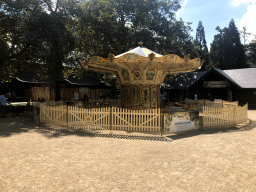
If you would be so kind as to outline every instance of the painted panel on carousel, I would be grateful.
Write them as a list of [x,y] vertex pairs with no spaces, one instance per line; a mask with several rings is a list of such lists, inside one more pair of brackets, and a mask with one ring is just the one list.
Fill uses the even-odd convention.
[[136,55],[134,54],[127,54],[126,57],[127,60],[135,60],[136,59]]
[[146,77],[147,75],[147,80],[153,80],[153,79],[155,75],[155,71],[153,70],[149,70],[148,72],[147,70]]
[[143,105],[146,106],[149,102],[150,98],[149,91],[149,87],[143,87],[142,90],[142,97],[141,97]]
[[134,80],[141,80],[141,74],[142,74],[140,70],[135,70],[133,73],[134,77]]
[[168,55],[166,59],[167,59],[167,61],[171,62],[175,62],[176,59],[176,55]]
[[122,93],[123,103],[125,107],[129,107],[129,106],[131,102],[131,98],[130,87],[128,86],[124,86],[123,90],[122,88]]
[[157,87],[155,86],[153,87],[152,88],[152,94],[151,95],[152,97],[151,104],[152,102],[151,106],[152,108],[156,108],[157,106]]
[[127,70],[123,69],[122,72],[122,76],[124,80],[125,81],[129,81],[129,74]]
[[157,77],[156,81],[160,83],[164,80],[165,76],[165,72],[163,70],[159,70],[158,72],[157,70]]
[[133,89],[133,90],[134,104],[137,105],[139,104],[139,87],[137,86],[136,85]]

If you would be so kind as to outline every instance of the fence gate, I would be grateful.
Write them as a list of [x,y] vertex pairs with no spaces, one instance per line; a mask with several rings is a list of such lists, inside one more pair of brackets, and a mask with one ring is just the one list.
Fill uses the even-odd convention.
[[109,129],[110,125],[110,113],[111,109],[109,107],[101,108],[81,108],[73,106],[68,106],[68,119],[69,127],[84,129],[96,129],[100,130],[105,129]]
[[59,106],[49,106],[42,104],[40,104],[40,122],[52,124],[65,125],[65,124],[67,121],[67,115],[66,110],[67,112],[67,106],[63,105]]
[[133,110],[114,107],[112,107],[111,124],[111,128],[114,130],[135,131],[161,132],[161,113],[160,109],[153,109],[137,110]]
[[234,107],[222,108],[216,108],[207,106],[203,106],[203,114],[202,112],[203,120],[203,127],[212,127],[227,126],[231,126],[235,125],[235,120]]

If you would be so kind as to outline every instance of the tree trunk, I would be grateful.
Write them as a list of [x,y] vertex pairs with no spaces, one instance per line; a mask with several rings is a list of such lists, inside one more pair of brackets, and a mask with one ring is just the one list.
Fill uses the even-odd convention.
[[55,97],[55,101],[57,101],[61,100],[61,81],[60,80],[56,80],[55,83],[55,93],[56,93]]

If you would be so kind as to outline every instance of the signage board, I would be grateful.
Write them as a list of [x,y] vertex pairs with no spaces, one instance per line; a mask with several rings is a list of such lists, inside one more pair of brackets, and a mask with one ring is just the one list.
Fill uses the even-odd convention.
[[199,128],[199,112],[174,112],[172,113],[165,113],[164,116],[164,133],[169,133],[178,132],[196,129]]
[[204,81],[203,86],[206,88],[222,88],[230,86],[229,85],[227,81]]

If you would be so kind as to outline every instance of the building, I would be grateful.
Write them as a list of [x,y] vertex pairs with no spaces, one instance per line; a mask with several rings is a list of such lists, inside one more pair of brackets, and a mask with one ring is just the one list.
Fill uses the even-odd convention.
[[[54,100],[55,96],[53,85],[54,82],[52,80],[48,79],[43,80],[39,77],[32,71],[26,71],[19,76],[12,79],[11,82],[3,83],[0,84],[0,88],[2,93],[10,92],[11,93],[15,92],[15,98],[13,97],[8,98],[9,102],[18,101],[26,101],[30,100],[34,101],[41,100]],[[94,98],[96,99],[100,97],[100,94],[107,92],[110,92],[110,87],[100,80],[100,78],[92,74],[84,74],[80,77],[71,75],[67,78],[61,81],[62,93],[62,99],[65,99],[67,101],[73,100],[75,96],[75,93],[78,94],[78,100],[82,100],[86,93],[90,98]]]
[[230,101],[239,101],[239,105],[243,105],[248,103],[249,107],[256,107],[256,68],[235,69],[227,70],[222,70],[213,67],[207,71],[186,73],[180,74],[171,80],[165,83],[164,87],[169,93],[171,100],[175,98],[175,94],[179,96],[179,95],[183,94],[183,98],[192,98],[196,92],[199,98],[200,99],[209,99],[209,93],[212,99],[220,99]]

